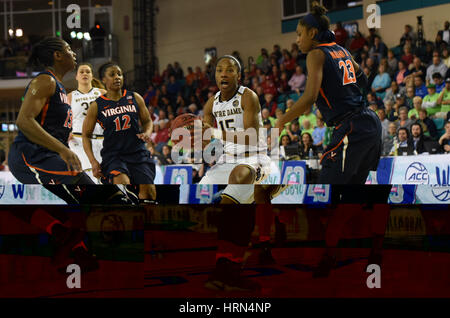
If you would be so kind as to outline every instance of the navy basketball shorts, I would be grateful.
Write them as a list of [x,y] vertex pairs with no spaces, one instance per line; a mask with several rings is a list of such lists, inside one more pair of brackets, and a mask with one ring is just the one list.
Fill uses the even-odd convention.
[[125,159],[121,156],[117,156],[107,160],[103,160],[101,164],[101,171],[105,177],[102,181],[106,183],[112,184],[115,177],[122,173],[128,176],[130,180],[131,184],[153,184],[155,176],[155,165],[150,158],[139,162],[135,162]]
[[332,136],[331,141],[321,159],[322,168],[320,174],[319,183],[324,184],[365,184],[370,171],[376,170],[379,162],[382,147],[381,136],[381,124],[375,112],[369,109],[363,109],[359,114],[355,115],[350,119],[345,120],[335,127]]
[[12,143],[8,158],[8,164],[11,172],[18,181],[25,184],[78,184],[94,184],[87,174],[83,172],[79,173],[69,171],[66,162],[57,154],[33,143],[23,142]]

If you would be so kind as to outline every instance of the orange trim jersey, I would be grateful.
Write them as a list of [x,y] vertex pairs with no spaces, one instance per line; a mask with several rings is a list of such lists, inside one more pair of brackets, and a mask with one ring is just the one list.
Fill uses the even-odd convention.
[[[44,130],[68,147],[68,138],[72,128],[72,119],[73,121],[71,106],[69,105],[65,89],[63,85],[51,71],[45,71],[38,74],[37,76],[44,74],[52,76],[56,82],[56,86],[55,93],[49,98],[39,114],[35,119],[41,125]],[[20,130],[15,141],[18,142],[30,142]],[[29,86],[29,84],[25,91],[25,95]]]
[[326,123],[332,126],[334,121],[347,113],[365,107],[365,103],[360,89],[357,84],[356,73],[352,63],[350,53],[344,48],[334,43],[324,43],[317,46],[317,48],[323,51],[325,55],[325,60],[323,68],[323,77],[319,95],[317,99],[316,104],[320,111]]

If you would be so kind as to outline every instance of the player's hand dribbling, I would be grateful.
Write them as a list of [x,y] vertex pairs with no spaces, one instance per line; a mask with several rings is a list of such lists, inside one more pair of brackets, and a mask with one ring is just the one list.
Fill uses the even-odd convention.
[[104,177],[102,173],[100,165],[98,161],[96,160],[93,162],[91,162],[93,176],[98,179]]
[[149,143],[151,140],[150,136],[148,134],[144,133],[139,133],[141,134],[137,134],[137,137],[142,140],[146,143]]
[[81,162],[80,161],[76,154],[68,148],[64,148],[64,150],[59,153],[62,159],[66,162],[68,170],[69,171],[77,172],[81,172],[82,170]]

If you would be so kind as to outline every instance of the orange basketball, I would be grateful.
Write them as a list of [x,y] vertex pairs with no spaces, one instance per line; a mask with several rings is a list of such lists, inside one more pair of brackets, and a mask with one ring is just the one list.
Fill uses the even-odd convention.
[[[175,129],[180,128],[185,128],[189,130],[191,134],[191,142],[193,145],[194,125],[194,121],[196,120],[200,120],[200,118],[191,113],[188,113],[177,116],[172,122],[170,128],[170,132],[172,133]],[[177,144],[178,143],[182,140],[183,136],[179,136],[179,140],[172,140],[173,144]]]

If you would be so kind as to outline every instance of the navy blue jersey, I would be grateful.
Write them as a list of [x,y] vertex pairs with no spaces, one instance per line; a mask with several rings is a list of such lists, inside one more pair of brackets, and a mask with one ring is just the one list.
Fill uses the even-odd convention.
[[98,106],[97,121],[104,130],[104,136],[103,147],[101,152],[102,158],[119,155],[135,153],[142,151],[147,151],[144,142],[136,136],[140,133],[139,120],[139,106],[134,96],[134,92],[129,92],[125,89],[122,96],[118,101],[111,100],[104,96],[101,96],[95,100]]
[[[55,93],[49,98],[39,114],[35,119],[43,128],[47,132],[68,147],[68,138],[72,128],[72,112],[71,107],[68,101],[65,89],[63,85],[51,71],[45,71],[38,74],[37,76],[44,74],[52,76],[56,82],[56,86]],[[16,137],[15,142],[30,142],[23,133],[19,130],[18,136]],[[28,83],[25,93],[27,92],[29,85]]]
[[365,103],[359,87],[357,84],[356,73],[353,66],[350,53],[344,48],[334,43],[326,43],[318,45],[317,48],[321,50],[325,53],[325,60],[323,68],[323,77],[319,95],[317,99],[316,104],[322,115],[325,121],[329,125],[345,114],[365,107]]

